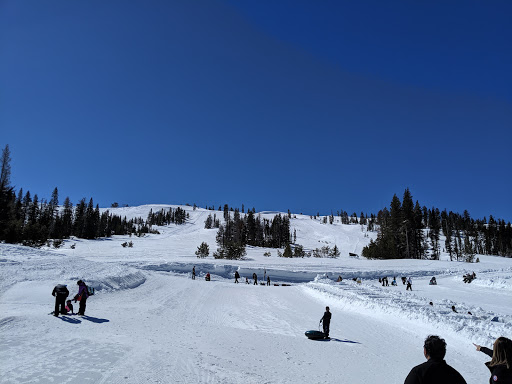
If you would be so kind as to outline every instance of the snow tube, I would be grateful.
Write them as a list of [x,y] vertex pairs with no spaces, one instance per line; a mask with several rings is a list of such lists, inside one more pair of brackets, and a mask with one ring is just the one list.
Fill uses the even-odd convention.
[[325,334],[323,332],[315,330],[308,330],[310,331],[306,331],[305,334],[309,339],[323,339],[325,338]]

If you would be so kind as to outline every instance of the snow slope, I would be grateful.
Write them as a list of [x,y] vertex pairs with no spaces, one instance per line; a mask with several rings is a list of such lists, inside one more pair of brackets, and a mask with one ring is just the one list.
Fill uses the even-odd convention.
[[[204,230],[204,222],[210,211],[183,206],[191,215],[187,225],[158,228],[161,234],[141,238],[124,236],[92,241],[76,239],[66,241],[62,249],[34,249],[0,243],[0,383],[314,383],[335,382],[376,383],[384,378],[391,383],[402,383],[412,367],[423,362],[423,340],[429,334],[439,334],[448,342],[447,361],[463,375],[468,383],[482,383],[488,380],[485,355],[475,351],[472,342],[490,346],[497,336],[512,337],[512,259],[479,255],[480,263],[471,264],[443,261],[402,260],[372,261],[347,256],[349,252],[358,254],[375,234],[366,234],[359,225],[324,224],[305,216],[292,217],[291,224],[297,233],[297,242],[309,249],[336,244],[342,253],[339,259],[278,259],[276,249],[248,248],[245,261],[197,259],[193,252],[205,240],[215,250],[215,230]],[[67,283],[72,295],[77,293],[77,279],[83,279],[98,292],[88,300],[86,316],[50,316],[54,303],[51,291],[57,283]],[[305,330],[316,329],[327,304],[333,312],[330,341],[310,341],[304,335]],[[244,277],[256,272],[261,280],[266,270],[273,283],[288,283],[292,286],[265,286],[232,282],[235,269]],[[382,287],[376,279],[385,276],[413,276],[413,292],[407,291],[401,282],[395,287]],[[148,212],[170,206],[141,206],[110,210],[128,217],[146,217]],[[475,271],[478,278],[471,284],[462,283],[462,274]],[[196,281],[189,278],[193,264],[198,274]],[[429,287],[428,282],[434,274],[439,285]],[[122,248],[121,243],[132,240],[134,248]],[[206,282],[203,277],[206,272],[212,273],[212,281]],[[271,257],[262,256],[265,251],[271,251]],[[274,213],[264,213],[264,217],[273,217]],[[361,278],[361,285],[351,278]],[[340,274],[343,282],[335,281]]]

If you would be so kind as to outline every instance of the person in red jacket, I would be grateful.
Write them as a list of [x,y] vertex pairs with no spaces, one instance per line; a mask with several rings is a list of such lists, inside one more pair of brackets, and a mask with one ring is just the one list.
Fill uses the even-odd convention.
[[404,384],[466,384],[466,382],[462,375],[452,367],[448,365],[444,359],[446,352],[446,341],[438,336],[432,335],[427,337],[424,343],[424,355],[427,360],[428,361],[417,366],[412,369],[406,378]]
[[491,376],[489,380],[489,384],[512,384],[512,340],[504,337],[499,337],[495,342],[493,346],[493,350],[476,344],[474,344],[477,350],[482,352],[491,357],[491,361],[485,363],[491,372]]

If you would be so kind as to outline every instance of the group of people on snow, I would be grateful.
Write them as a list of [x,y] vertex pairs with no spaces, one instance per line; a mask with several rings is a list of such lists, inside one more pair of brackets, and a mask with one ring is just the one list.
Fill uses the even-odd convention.
[[[70,314],[74,315],[74,309],[71,300],[66,300],[69,295],[69,291],[66,285],[62,284],[59,284],[53,288],[52,294],[55,298],[55,306],[54,310],[53,315],[57,317],[61,314]],[[74,296],[73,301],[75,302],[80,301],[78,315],[85,315],[85,313],[87,298],[91,295],[87,286],[82,280],[77,280],[78,289],[78,293]]]
[[[429,335],[424,342],[424,355],[427,361],[412,368],[405,380],[403,384],[466,384],[465,380],[461,374],[447,363],[444,359],[446,352],[446,344],[445,340],[435,335]],[[491,357],[491,361],[485,363],[490,372],[489,384],[512,384],[512,340],[505,337],[499,337],[494,343],[492,350],[488,348],[475,344],[476,350],[482,352]],[[320,321],[323,326],[324,339],[328,339],[330,330],[331,313],[328,305]]]
[[[264,277],[266,281],[266,285],[270,287],[271,283],[270,277],[266,272],[266,268],[264,271]],[[256,273],[253,273],[252,277],[253,281],[253,285],[258,285],[258,278]],[[238,279],[242,278],[241,277],[238,271],[235,271],[234,278],[235,276],[235,283],[239,283]],[[196,273],[195,266],[193,266],[192,273],[192,278],[194,281],[196,277]],[[206,282],[211,280],[211,276],[209,272],[205,274],[205,278]],[[247,276],[246,279],[246,284],[249,284],[249,280]]]
[[[465,380],[459,372],[452,367],[448,365],[444,359],[446,352],[446,341],[438,336],[431,335],[426,338],[424,345],[424,355],[427,361],[413,368],[410,372],[405,380],[404,384],[441,384],[445,383],[456,384],[466,384]],[[504,337],[499,337],[494,343],[493,350],[474,344],[477,350],[486,354],[491,357],[491,361],[485,363],[490,372],[489,384],[512,384],[512,340]]]
[[470,273],[463,275],[463,279],[464,283],[471,283],[475,278],[476,280],[476,275],[474,271],[473,273],[469,274]]
[[[411,290],[412,292],[412,281],[411,277],[401,277],[401,278],[403,285],[407,285],[406,290]],[[383,276],[385,277],[379,277],[379,283],[381,283],[383,287],[384,286],[389,286],[389,281],[387,276]],[[397,286],[397,283],[396,276],[394,276],[392,281],[391,284],[393,286]]]

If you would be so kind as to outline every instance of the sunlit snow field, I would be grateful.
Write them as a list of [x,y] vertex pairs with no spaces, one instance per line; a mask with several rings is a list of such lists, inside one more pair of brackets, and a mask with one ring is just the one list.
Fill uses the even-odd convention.
[[[211,255],[216,248],[215,229],[204,229],[204,222],[211,211],[182,207],[191,215],[186,225],[159,227],[160,233],[142,237],[116,236],[110,239],[92,240],[70,239],[59,249],[36,249],[0,243],[0,383],[356,383],[402,383],[412,367],[423,362],[423,339],[430,334],[439,334],[448,343],[447,362],[458,370],[470,384],[487,383],[489,373],[483,363],[489,359],[474,349],[472,342],[490,347],[497,336],[512,337],[512,259],[479,255],[480,263],[450,262],[444,253],[441,261],[423,260],[374,261],[351,257],[349,253],[358,254],[377,233],[369,233],[359,225],[324,224],[307,216],[292,216],[291,227],[296,230],[298,244],[310,249],[337,245],[342,255],[337,259],[318,258],[286,259],[277,257],[277,249],[248,248],[245,261],[214,260]],[[57,283],[67,284],[72,296],[77,293],[77,279],[82,279],[97,292],[87,302],[86,316],[51,316],[54,304],[52,289]],[[327,304],[332,312],[331,341],[310,341],[304,335],[305,331],[316,328]],[[154,205],[111,209],[117,215],[146,218],[149,211],[170,207]],[[210,245],[210,257],[199,260],[194,253],[203,240]],[[256,272],[261,281],[265,272],[271,277],[272,286],[253,285],[251,275]],[[377,280],[382,276],[397,277],[398,286],[382,287]],[[400,280],[401,275],[413,277],[413,291],[406,291]],[[462,274],[475,271],[477,278],[470,285],[462,282]],[[242,275],[241,284],[234,284],[235,269]],[[133,240],[133,248],[122,248],[121,243]],[[431,276],[437,276],[438,286],[429,286]],[[198,275],[196,281],[190,278],[194,264]],[[211,273],[212,281],[206,282],[203,275]],[[270,219],[276,213],[262,213]],[[262,256],[265,251],[271,251],[271,257]]]

